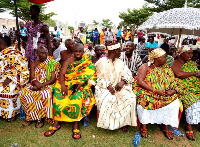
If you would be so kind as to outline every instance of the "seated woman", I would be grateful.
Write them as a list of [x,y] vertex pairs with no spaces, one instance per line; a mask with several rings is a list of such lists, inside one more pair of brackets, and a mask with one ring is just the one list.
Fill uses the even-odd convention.
[[19,92],[21,88],[21,86],[25,85],[28,81],[29,77],[28,64],[26,60],[27,59],[23,57],[21,52],[20,51],[13,48],[9,48],[10,45],[11,47],[11,40],[9,37],[5,36],[4,38],[0,37],[0,88],[0,116],[10,122],[10,121],[14,121],[19,111],[20,106],[20,101],[18,97]]
[[176,59],[172,65],[172,68],[176,77],[177,77],[178,83],[178,88],[180,89],[181,93],[180,98],[182,101],[185,111],[187,125],[186,126],[186,134],[187,138],[191,140],[195,140],[194,134],[192,130],[192,124],[196,124],[200,123],[200,76],[200,72],[197,67],[197,65],[194,61],[190,60],[192,59],[192,49],[187,45],[183,45],[180,49],[178,59]]
[[144,63],[139,69],[137,79],[137,86],[134,90],[137,96],[137,101],[138,103],[137,108],[138,118],[142,125],[140,130],[142,137],[147,137],[147,132],[146,125],[150,123],[151,124],[164,124],[163,132],[167,139],[173,139],[171,130],[169,132],[169,125],[174,127],[178,127],[179,121],[178,117],[180,104],[176,92],[175,87],[176,89],[176,84],[174,74],[172,70],[166,64],[166,53],[162,48],[158,48],[151,51],[148,57],[148,63]]
[[77,139],[81,138],[81,134],[79,128],[79,121],[84,117],[89,114],[92,108],[95,103],[95,101],[91,88],[91,86],[95,84],[96,78],[96,73],[94,64],[92,63],[91,56],[87,54],[83,56],[84,52],[84,48],[82,44],[76,43],[73,48],[74,58],[68,58],[61,69],[60,80],[57,80],[56,85],[55,83],[54,94],[53,102],[54,112],[53,110],[55,123],[44,134],[45,137],[51,136],[61,127],[59,123],[59,121],[71,122],[74,122],[74,126],[72,131],[73,135],[71,136],[75,139]]
[[30,72],[30,77],[31,83],[29,84],[24,88],[22,90],[20,94],[20,100],[24,110],[26,114],[26,118],[22,125],[25,126],[29,126],[32,122],[33,121],[37,121],[35,127],[37,128],[41,128],[44,124],[44,122],[40,119],[45,118],[53,118],[52,101],[53,84],[54,84],[59,75],[60,68],[60,64],[56,61],[47,56],[48,54],[47,49],[43,47],[39,47],[36,51],[38,58],[39,59],[31,63]]

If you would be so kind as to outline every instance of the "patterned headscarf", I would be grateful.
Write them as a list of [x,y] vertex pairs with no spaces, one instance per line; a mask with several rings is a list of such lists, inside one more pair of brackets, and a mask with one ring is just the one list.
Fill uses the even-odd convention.
[[180,49],[179,47],[178,55],[179,55],[190,50],[192,50],[192,48],[188,45],[182,45]]
[[153,62],[154,64],[154,59],[157,58],[158,58],[164,55],[165,54],[167,53],[162,49],[161,48],[157,48],[153,50],[149,53],[148,58],[148,66],[150,66]]

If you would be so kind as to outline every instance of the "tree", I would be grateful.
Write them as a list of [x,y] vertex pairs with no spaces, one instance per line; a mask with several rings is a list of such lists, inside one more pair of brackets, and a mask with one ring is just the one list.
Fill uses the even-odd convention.
[[74,31],[74,27],[72,26],[68,26],[68,28],[70,31],[71,34],[73,29]]
[[[151,7],[153,6],[149,6],[149,10],[150,9],[155,12],[160,12],[168,10],[174,8],[180,8],[184,7],[185,1],[186,0],[161,0],[163,1],[159,0],[144,0],[147,2],[147,6],[148,4],[152,4],[155,6]],[[200,8],[200,1],[198,0],[188,0],[187,6],[189,7]]]
[[102,23],[101,24],[102,26],[107,28],[111,28],[113,24],[113,21],[112,23],[110,19],[102,19]]
[[121,25],[126,25],[128,26],[133,25],[137,27],[142,24],[142,23],[148,19],[148,17],[152,15],[154,13],[152,12],[148,9],[149,8],[144,7],[143,8],[130,10],[131,9],[127,9],[127,12],[120,12],[119,17],[120,18],[124,21],[121,22]]
[[95,26],[99,24],[100,23],[95,20],[93,20],[93,23]]
[[46,20],[44,20],[45,24],[46,22],[48,26],[51,27],[55,27],[56,25],[56,21],[50,18]]
[[[29,11],[30,6],[34,4],[30,2],[29,2],[26,0],[17,0],[17,5],[18,11],[17,9],[18,17],[21,18],[21,19],[26,21],[30,20]],[[14,17],[15,16],[15,12],[14,1],[12,0],[1,0],[0,3],[0,12],[6,11],[7,10],[11,10],[10,15],[11,13]],[[40,4],[37,6],[39,6],[41,10],[40,17],[40,18],[42,21],[50,19],[52,16],[57,15],[53,12],[51,12],[47,14],[44,14],[44,11],[46,7],[44,6],[47,4]]]

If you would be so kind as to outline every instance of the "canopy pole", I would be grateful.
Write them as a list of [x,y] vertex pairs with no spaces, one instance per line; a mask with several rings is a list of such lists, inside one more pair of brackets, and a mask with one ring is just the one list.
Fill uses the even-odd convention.
[[[16,0],[14,0],[15,9],[16,23],[16,27],[18,31],[19,29],[18,18],[17,9],[17,5]],[[20,38],[21,37],[17,36],[18,45],[18,49],[21,50],[20,47]]]
[[177,50],[179,50],[179,46],[181,37],[182,32],[182,28],[180,28],[179,38],[178,41]]

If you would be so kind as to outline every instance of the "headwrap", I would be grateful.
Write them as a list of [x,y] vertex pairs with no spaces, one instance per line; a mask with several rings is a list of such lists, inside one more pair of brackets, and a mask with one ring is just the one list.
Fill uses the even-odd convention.
[[121,47],[120,44],[121,43],[118,43],[113,45],[107,46],[108,51],[109,50],[113,50],[117,49]]
[[179,55],[192,49],[189,45],[182,45],[180,49],[179,47],[178,55]]
[[161,48],[157,48],[153,50],[149,53],[148,58],[148,66],[150,66],[153,62],[154,64],[154,59],[157,58],[158,58],[164,55],[165,54],[167,53],[162,49]]

